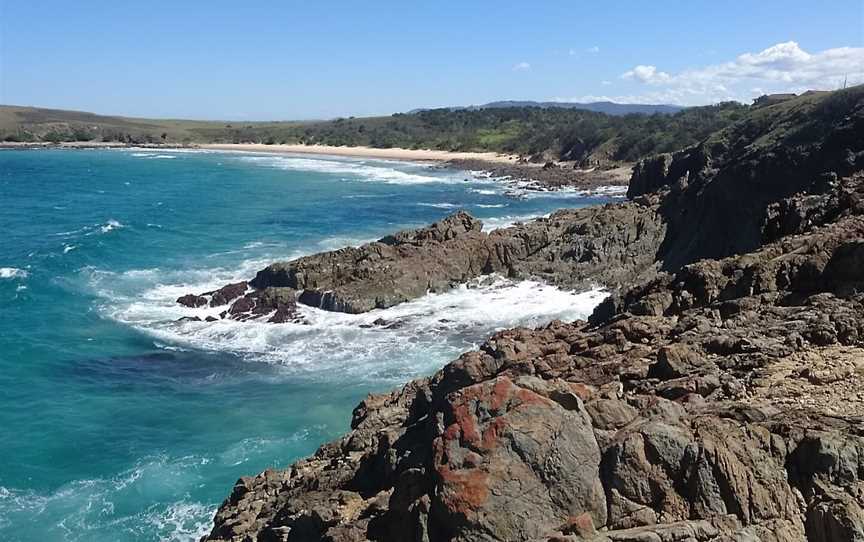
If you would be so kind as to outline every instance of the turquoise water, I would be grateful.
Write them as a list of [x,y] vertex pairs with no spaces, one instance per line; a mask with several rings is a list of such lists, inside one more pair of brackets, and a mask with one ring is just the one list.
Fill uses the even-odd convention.
[[[507,197],[502,184],[420,164],[365,160],[201,152],[114,150],[0,151],[0,420],[0,529],[4,540],[191,540],[205,532],[213,513],[239,476],[290,463],[347,430],[352,407],[368,392],[386,390],[413,377],[430,373],[498,328],[582,316],[599,300],[599,292],[571,294],[533,283],[511,284],[504,280],[426,298],[375,314],[353,316],[303,309],[311,325],[222,322],[176,323],[187,311],[173,302],[176,297],[251,276],[269,261],[362,242],[401,227],[429,223],[461,207],[496,226],[561,207],[598,203],[575,194],[532,194],[524,200]],[[382,316],[405,323],[398,330],[363,329],[358,325]]]

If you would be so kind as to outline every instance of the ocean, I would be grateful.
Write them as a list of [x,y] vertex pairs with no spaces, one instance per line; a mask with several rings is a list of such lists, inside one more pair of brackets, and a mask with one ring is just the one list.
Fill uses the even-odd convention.
[[[600,290],[572,293],[534,282],[513,283],[499,277],[362,316],[301,309],[311,325],[222,321],[177,323],[191,311],[173,302],[180,294],[204,292],[238,279],[248,279],[269,262],[370,241],[401,228],[425,225],[463,208],[493,228],[560,209],[608,202],[576,192],[520,192],[517,199],[501,181],[417,163],[362,159],[175,150],[0,150],[0,484],[0,533],[5,541],[118,541],[193,540],[209,531],[211,517],[238,477],[287,465],[348,430],[351,410],[367,393],[384,391],[436,370],[498,329],[585,317],[604,295]],[[404,323],[397,329],[368,329],[359,326],[382,317]]]

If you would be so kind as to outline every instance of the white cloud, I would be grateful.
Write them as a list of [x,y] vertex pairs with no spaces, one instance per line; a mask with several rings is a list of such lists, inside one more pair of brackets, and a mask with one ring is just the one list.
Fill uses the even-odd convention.
[[[600,47],[595,45],[584,50],[585,53],[592,54],[596,54],[600,52]],[[579,56],[579,51],[575,49],[571,48],[568,53],[571,56]]]
[[758,52],[746,52],[729,61],[674,73],[664,71],[653,65],[638,65],[622,74],[621,78],[642,88],[631,95],[612,97],[613,101],[659,102],[687,105],[703,104],[732,99],[746,102],[763,93],[786,92],[802,92],[809,89],[821,89],[826,90],[839,88],[847,77],[850,85],[864,82],[864,48],[852,47],[840,47],[810,54],[793,41],[777,44]]
[[527,62],[519,62],[512,67],[513,71],[526,71],[531,69],[531,65]]
[[657,84],[668,81],[670,79],[670,75],[662,71],[658,71],[655,66],[647,65],[638,65],[632,69],[626,72],[620,76],[624,79],[635,79],[644,83]]

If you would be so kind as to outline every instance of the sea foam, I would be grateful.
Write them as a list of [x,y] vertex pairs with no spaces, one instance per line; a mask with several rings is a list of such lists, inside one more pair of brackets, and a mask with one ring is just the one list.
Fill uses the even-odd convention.
[[27,278],[29,274],[26,270],[13,267],[0,267],[0,279],[12,279],[16,278],[21,279]]
[[461,206],[453,203],[428,203],[422,202],[416,204],[419,206],[428,207],[442,209],[455,209]]
[[[379,160],[335,159],[296,157],[291,155],[275,156],[241,156],[236,159],[266,167],[287,170],[319,172],[346,176],[346,180],[354,180],[398,184],[452,183],[464,182],[464,175],[446,174],[428,174],[428,169],[422,164],[406,162],[398,162],[400,169],[388,167],[388,161]],[[404,171],[404,167],[410,167],[415,171]]]
[[[193,457],[171,458],[159,456],[142,459],[133,467],[109,477],[77,480],[47,492],[0,487],[0,527],[4,527],[4,521],[27,526],[25,532],[18,531],[18,535],[29,539],[56,540],[114,540],[141,537],[142,519],[147,528],[146,537],[156,536],[159,540],[181,541],[196,540],[209,531],[216,506],[188,500],[183,494],[164,495],[180,483],[201,483],[206,480],[206,458]],[[174,503],[156,504],[136,510],[129,505],[148,493],[157,500],[175,498]]]
[[113,230],[125,227],[123,224],[116,220],[110,219],[104,224],[100,226],[100,231],[103,233],[107,233]]
[[[539,326],[555,319],[571,320],[586,317],[607,294],[598,288],[582,292],[564,291],[544,283],[529,281],[514,282],[501,277],[485,277],[443,293],[433,294],[389,308],[357,315],[329,312],[305,306],[298,307],[307,324],[272,324],[261,321],[178,322],[179,318],[217,316],[225,307],[186,308],[177,304],[176,299],[185,293],[211,290],[223,284],[226,280],[167,284],[158,271],[145,272],[154,286],[136,295],[123,295],[105,288],[106,276],[102,277],[103,313],[150,335],[160,343],[207,350],[232,352],[248,360],[276,364],[291,372],[327,376],[338,370],[340,378],[385,380],[398,383],[425,373],[462,352],[474,348],[494,331],[520,325]],[[224,276],[224,272],[201,272],[201,277]],[[132,280],[128,273],[111,280]],[[386,321],[385,327],[373,323],[378,320]],[[244,267],[258,267],[259,262]],[[252,272],[241,275],[247,279]]]
[[486,218],[481,219],[483,223],[483,231],[489,231],[511,227],[519,223],[527,222],[534,219],[548,217],[549,213],[544,214],[509,215],[507,215],[498,217]]

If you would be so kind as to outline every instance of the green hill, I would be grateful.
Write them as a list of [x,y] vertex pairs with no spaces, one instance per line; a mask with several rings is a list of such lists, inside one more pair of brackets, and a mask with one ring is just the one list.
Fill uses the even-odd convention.
[[0,105],[0,140],[25,142],[98,141],[116,141],[128,143],[296,143],[355,146],[421,148],[461,151],[491,151],[520,154],[538,159],[556,159],[597,162],[612,161],[630,161],[655,153],[672,151],[694,143],[741,118],[749,107],[730,102],[711,106],[689,108],[674,114],[643,114],[613,115],[585,110],[536,107],[508,107],[471,110],[434,109],[383,117],[351,118],[322,121],[288,122],[245,122],[148,119],[98,115],[94,113]]

